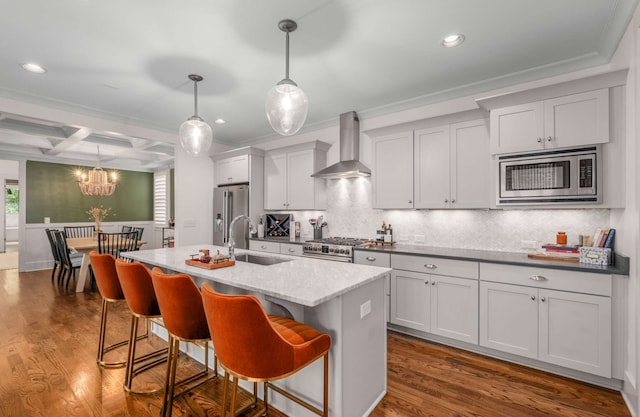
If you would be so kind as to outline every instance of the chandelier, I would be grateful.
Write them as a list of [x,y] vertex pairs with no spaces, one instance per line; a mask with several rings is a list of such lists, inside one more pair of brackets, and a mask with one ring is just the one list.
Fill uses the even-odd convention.
[[108,174],[100,166],[100,160],[99,145],[98,147],[98,165],[91,170],[87,172],[78,169],[75,173],[79,187],[83,195],[98,196],[108,196],[113,194],[116,187],[117,174],[114,170]]

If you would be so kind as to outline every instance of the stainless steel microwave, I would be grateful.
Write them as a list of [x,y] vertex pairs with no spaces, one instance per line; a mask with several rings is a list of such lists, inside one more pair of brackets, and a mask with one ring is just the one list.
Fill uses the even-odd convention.
[[516,205],[570,203],[596,203],[600,202],[601,193],[598,178],[600,170],[601,156],[599,146],[536,152],[524,154],[498,156],[499,187],[497,205]]

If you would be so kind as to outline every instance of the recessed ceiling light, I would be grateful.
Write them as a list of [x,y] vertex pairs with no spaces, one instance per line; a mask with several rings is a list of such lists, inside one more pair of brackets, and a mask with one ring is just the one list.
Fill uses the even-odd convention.
[[454,47],[459,45],[464,42],[465,38],[465,36],[461,34],[453,34],[455,35],[450,35],[443,38],[442,42],[441,42],[443,46],[448,47]]
[[43,67],[37,64],[33,63],[24,63],[20,66],[24,69],[31,72],[40,74],[45,73],[48,71]]
[[219,118],[214,121],[215,124],[224,124],[227,122],[224,119],[220,118]]

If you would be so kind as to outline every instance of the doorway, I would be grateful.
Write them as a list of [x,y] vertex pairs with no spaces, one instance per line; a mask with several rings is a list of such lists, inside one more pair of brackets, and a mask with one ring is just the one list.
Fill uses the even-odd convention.
[[0,200],[2,204],[2,208],[0,212],[0,224],[3,228],[2,239],[0,239],[0,270],[11,269],[18,269],[19,263],[19,233],[18,231],[20,194],[18,180],[14,179],[5,179]]

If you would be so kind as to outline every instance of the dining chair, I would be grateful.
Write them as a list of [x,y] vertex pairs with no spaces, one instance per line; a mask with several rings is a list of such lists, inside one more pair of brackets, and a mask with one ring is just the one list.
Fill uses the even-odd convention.
[[[227,396],[229,376],[233,376],[233,383],[230,407],[230,415],[235,417],[241,410],[236,410],[236,402],[238,379],[264,383],[264,410],[255,415],[268,415],[268,389],[271,389],[320,416],[327,417],[329,412],[328,393],[328,355],[331,344],[330,334],[320,332],[312,327],[288,318],[267,314],[257,298],[251,295],[225,295],[217,292],[206,282],[202,290],[203,304],[215,352],[221,366],[225,371],[225,378],[223,386],[223,400],[222,417],[226,415]],[[323,385],[323,410],[296,396],[271,382],[285,378],[299,371],[320,358],[324,360]],[[256,399],[254,393],[254,404],[248,405],[255,407]]]
[[[169,334],[169,360],[167,366],[165,389],[162,408],[160,413],[161,417],[171,417],[174,399],[180,396],[217,376],[217,359],[214,355],[214,364],[213,373],[209,372],[209,343],[211,339],[204,310],[200,291],[191,277],[186,274],[164,274],[161,269],[156,267],[151,272],[153,285],[164,324]],[[203,369],[198,373],[176,383],[176,378],[180,341],[192,343],[204,349],[205,364]],[[176,386],[181,386],[181,391],[176,394],[175,390]]]
[[64,226],[64,230],[67,237],[70,238],[93,237],[95,230],[95,224],[90,226]]
[[59,275],[62,270],[61,265],[61,261],[56,244],[54,241],[53,233],[57,231],[57,229],[52,229],[46,228],[45,230],[50,246],[54,262],[51,275],[51,281],[53,284],[56,270],[60,267]]
[[109,253],[110,254],[117,258],[122,258],[121,253],[137,250],[138,233],[134,231],[130,232],[102,233],[98,233],[98,253],[103,254]]
[[[134,231],[138,233],[138,240],[141,240],[143,235],[144,227],[131,226],[123,225],[122,228],[121,232],[125,233]],[[136,250],[138,249],[137,247]]]
[[142,240],[143,230],[144,232],[144,227],[133,227],[132,230],[138,233],[138,239],[139,241]]
[[58,231],[60,230],[52,232],[52,237],[57,249],[61,268],[58,278],[59,284],[64,285],[65,275],[67,278],[65,288],[68,289],[72,275],[74,280],[76,279],[76,270],[80,269],[82,263],[83,255],[81,254],[76,254],[72,255],[68,247],[66,240],[67,237],[64,231]]

